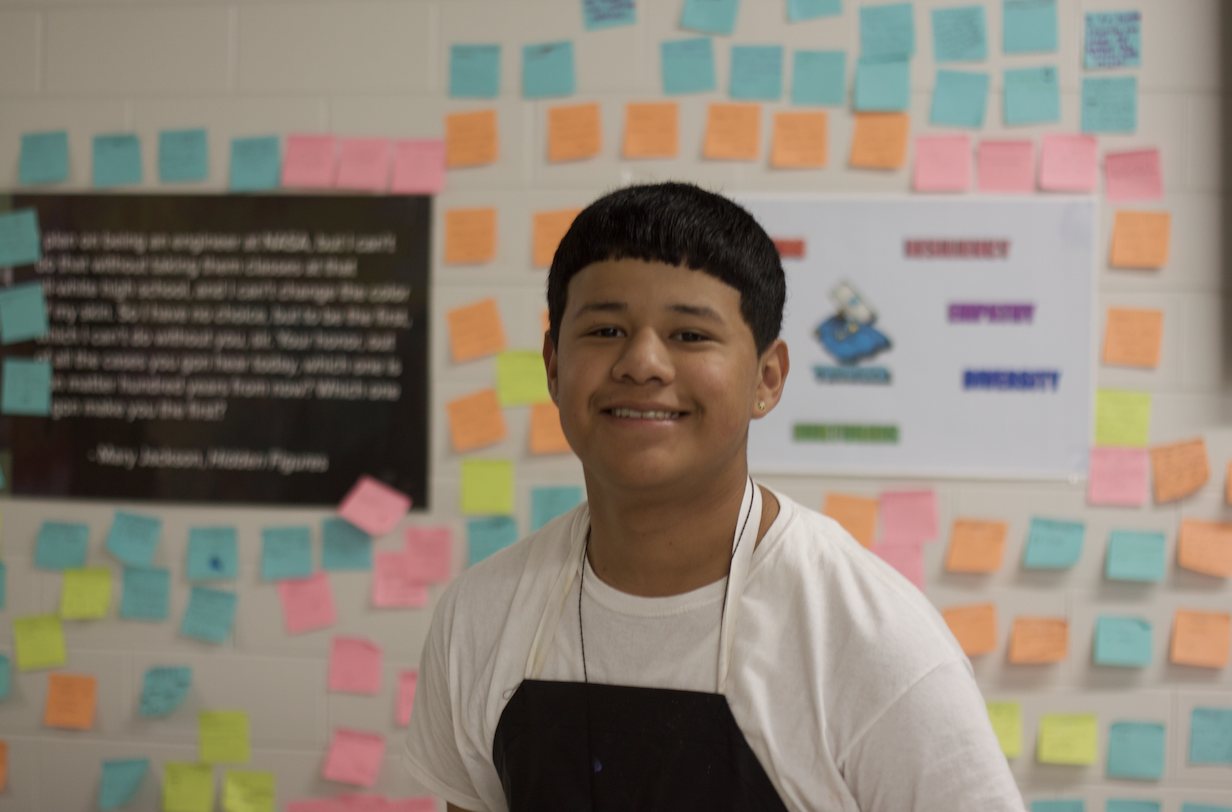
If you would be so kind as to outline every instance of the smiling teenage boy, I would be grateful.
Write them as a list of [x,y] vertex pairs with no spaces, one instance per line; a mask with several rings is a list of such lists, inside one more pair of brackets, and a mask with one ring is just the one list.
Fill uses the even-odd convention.
[[583,465],[588,502],[459,576],[439,602],[425,647],[404,761],[413,775],[456,810],[534,812],[599,810],[996,811],[1023,808],[961,648],[920,592],[830,520],[750,480],[745,462],[749,422],[770,412],[781,397],[790,362],[779,335],[785,292],[784,274],[773,243],[747,212],[725,198],[682,183],[625,188],[598,200],[578,216],[556,253],[548,281],[550,328],[543,347],[549,385],[565,435]]

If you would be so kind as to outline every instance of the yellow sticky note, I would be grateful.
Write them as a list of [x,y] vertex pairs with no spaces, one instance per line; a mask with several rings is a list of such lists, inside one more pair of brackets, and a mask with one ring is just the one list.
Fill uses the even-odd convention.
[[111,571],[106,568],[67,569],[63,574],[60,607],[60,617],[67,619],[90,619],[105,618],[110,605],[111,591]]
[[1098,721],[1094,714],[1045,714],[1040,720],[1037,758],[1040,763],[1071,765],[1088,765],[1096,762],[1098,748]]
[[581,160],[598,155],[601,149],[601,122],[600,109],[597,103],[550,108],[548,112],[548,159],[553,162],[560,162]]
[[1004,755],[1010,758],[1020,755],[1022,738],[1021,727],[1021,713],[1020,702],[987,702],[986,705],[991,723]]
[[1189,495],[1200,489],[1209,479],[1209,463],[1205,443],[1202,437],[1150,449],[1155,502],[1162,503],[1173,501]]
[[496,111],[490,109],[447,115],[445,120],[446,166],[452,168],[476,166],[494,163],[498,157],[498,137]]
[[760,149],[760,130],[761,106],[756,104],[710,104],[708,110],[708,115],[702,155],[709,160],[757,160]]
[[461,473],[461,510],[464,515],[512,515],[514,499],[513,464],[510,460],[494,459],[462,460]]
[[485,389],[467,396],[455,399],[446,404],[452,444],[454,451],[463,452],[497,443],[506,438],[507,430],[495,390]]
[[541,351],[509,351],[501,353],[497,356],[497,394],[502,407],[525,405],[550,401],[544,361]]
[[771,166],[778,168],[820,168],[826,165],[828,157],[827,116],[826,112],[785,112],[775,114],[771,161]]
[[212,768],[207,765],[176,763],[165,763],[164,768],[162,803],[163,812],[213,812],[214,804],[214,785]]
[[452,359],[456,364],[498,353],[506,348],[506,339],[497,303],[494,297],[490,297],[446,312]]
[[678,103],[674,102],[656,103],[628,103],[626,109],[623,152],[625,158],[675,158],[678,153]]
[[854,168],[897,169],[905,164],[910,124],[909,117],[903,113],[857,113],[849,163]]
[[13,621],[13,629],[18,667],[22,670],[42,669],[63,666],[66,661],[66,651],[61,621],[59,617],[54,615],[44,615],[18,618]]
[[835,520],[862,545],[867,548],[872,546],[874,541],[878,503],[877,499],[828,492],[823,505],[822,513]]
[[557,248],[581,209],[572,208],[559,210],[536,212],[533,219],[533,262],[535,268],[549,268],[554,258]]
[[275,812],[276,781],[273,773],[250,771],[228,771],[224,776],[223,799],[224,812]]
[[1122,308],[1109,308],[1107,312],[1102,361],[1105,365],[1147,368],[1155,368],[1159,365],[1162,338],[1163,312],[1159,310],[1141,310]]
[[533,454],[546,454],[567,453],[571,450],[560,423],[559,412],[555,404],[550,402],[531,404],[530,449]]
[[1115,268],[1152,269],[1162,268],[1168,260],[1170,237],[1170,214],[1166,212],[1140,211],[1118,211],[1115,216],[1110,263]]
[[1095,445],[1142,448],[1148,445],[1151,408],[1151,394],[1111,390],[1098,390],[1096,394]]
[[247,713],[242,711],[204,711],[199,713],[200,761],[205,764],[225,763],[244,763],[250,760],[249,729],[249,721]]
[[445,211],[445,264],[476,264],[488,262],[496,257],[497,227],[497,213],[495,208],[477,208],[473,209],[454,209]]

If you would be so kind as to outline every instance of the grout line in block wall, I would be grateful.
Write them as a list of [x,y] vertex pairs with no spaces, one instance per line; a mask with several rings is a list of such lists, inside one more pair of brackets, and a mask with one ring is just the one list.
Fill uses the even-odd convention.
[[429,21],[428,25],[429,33],[426,51],[426,57],[428,61],[428,85],[432,93],[438,93],[443,91],[440,67],[441,53],[437,50],[441,37],[441,11],[439,3],[434,2],[429,7],[428,11]]
[[44,91],[45,61],[45,33],[46,29],[44,13],[40,11],[35,17],[35,96],[42,96]]
[[239,48],[239,10],[237,6],[231,6],[228,10],[228,46],[227,69],[227,90],[229,95],[234,95],[238,92]]

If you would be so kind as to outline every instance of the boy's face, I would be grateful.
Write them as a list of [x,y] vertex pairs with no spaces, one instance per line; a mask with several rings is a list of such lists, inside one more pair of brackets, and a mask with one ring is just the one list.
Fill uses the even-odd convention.
[[769,412],[778,399],[788,367],[785,343],[778,341],[759,358],[752,332],[741,315],[739,291],[703,272],[656,262],[622,259],[591,264],[571,278],[557,346],[545,337],[544,352],[550,390],[559,407],[564,433],[587,470],[588,478],[626,489],[659,488],[665,497],[673,486],[684,488],[738,469],[743,476],[748,422]]

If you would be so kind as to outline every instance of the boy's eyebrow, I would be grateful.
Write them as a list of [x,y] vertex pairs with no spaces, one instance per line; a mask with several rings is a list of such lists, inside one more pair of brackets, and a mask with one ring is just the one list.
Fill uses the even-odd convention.
[[[704,305],[693,305],[681,303],[668,305],[668,310],[721,323],[725,322],[721,315],[714,309]],[[628,310],[628,306],[625,302],[613,301],[601,301],[587,303],[581,306],[578,311],[578,316],[591,312],[623,312]]]

